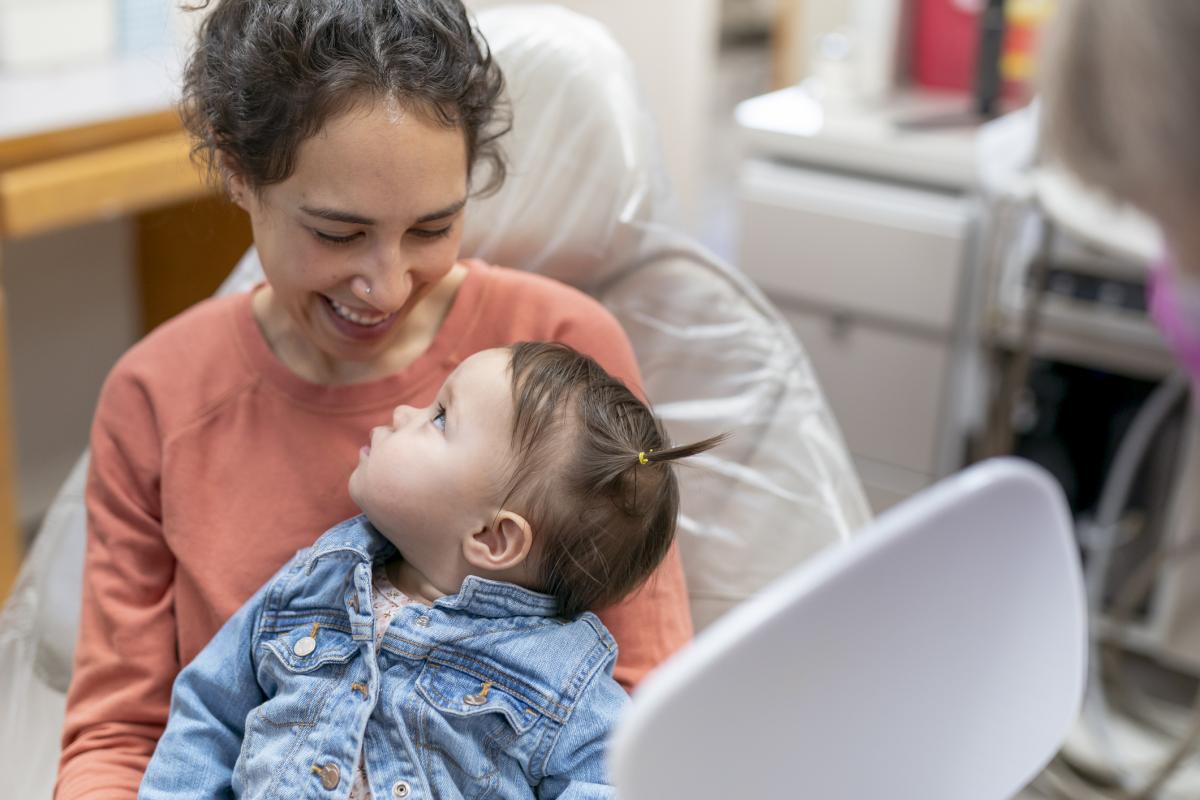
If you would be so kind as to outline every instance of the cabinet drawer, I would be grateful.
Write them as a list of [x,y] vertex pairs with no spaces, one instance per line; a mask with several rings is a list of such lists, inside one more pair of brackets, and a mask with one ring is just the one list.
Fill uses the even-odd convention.
[[740,267],[768,292],[945,332],[951,329],[955,314],[968,218],[967,202],[960,197],[759,161],[746,162],[740,175]]
[[925,475],[936,475],[937,439],[940,427],[943,389],[949,354],[948,346],[933,338],[894,332],[861,322],[835,320],[833,316],[791,310],[782,308],[806,349],[835,416],[853,455]]

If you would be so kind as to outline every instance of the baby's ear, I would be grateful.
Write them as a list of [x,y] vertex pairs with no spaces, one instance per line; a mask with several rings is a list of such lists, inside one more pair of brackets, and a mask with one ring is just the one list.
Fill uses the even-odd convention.
[[512,512],[501,510],[490,525],[475,532],[464,543],[464,555],[469,564],[478,569],[497,572],[518,568],[524,563],[532,547],[533,535],[531,527],[525,518]]

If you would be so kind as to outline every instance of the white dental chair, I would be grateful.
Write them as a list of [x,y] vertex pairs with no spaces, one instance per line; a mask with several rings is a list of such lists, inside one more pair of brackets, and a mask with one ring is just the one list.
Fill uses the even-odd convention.
[[1070,513],[1060,487],[1046,471],[1014,458],[974,466],[888,511],[845,546],[822,552],[714,624],[641,685],[612,742],[613,773],[621,800],[683,800],[700,796],[751,798],[803,797],[824,800],[1010,800],[1052,758],[1078,713],[1084,687],[1087,638],[1083,583]]
[[[653,126],[638,96],[630,62],[604,29],[595,22],[555,7],[504,7],[479,14],[480,26],[505,72],[514,108],[514,130],[504,146],[510,160],[510,177],[498,195],[471,202],[463,252],[502,265],[536,270],[578,286],[602,300],[625,326],[639,358],[648,395],[676,440],[697,439],[726,429],[735,433],[733,440],[680,473],[682,508],[679,533],[694,620],[700,629],[799,562],[863,526],[871,518],[859,481],[803,350],[786,323],[742,274],[711,256],[671,225],[669,195]],[[6,798],[49,798],[56,770],[61,724],[75,641],[85,533],[83,499],[86,453],[53,503],[0,620],[0,764]],[[262,276],[256,254],[251,250],[222,287],[222,292],[248,288]]]

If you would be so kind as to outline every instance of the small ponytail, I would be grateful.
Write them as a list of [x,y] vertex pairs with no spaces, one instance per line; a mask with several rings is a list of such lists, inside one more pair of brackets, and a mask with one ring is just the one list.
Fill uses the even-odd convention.
[[694,456],[716,447],[728,440],[730,434],[725,432],[694,443],[656,450],[652,448],[644,451],[639,451],[635,458],[635,462],[640,465],[645,465],[670,462]]

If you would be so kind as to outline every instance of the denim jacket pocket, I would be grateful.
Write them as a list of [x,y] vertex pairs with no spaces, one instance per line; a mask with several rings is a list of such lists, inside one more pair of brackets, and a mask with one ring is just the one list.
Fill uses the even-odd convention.
[[503,769],[525,771],[525,765],[509,760],[507,754],[518,758],[522,748],[518,739],[530,732],[543,716],[500,682],[489,682],[472,673],[442,663],[428,662],[417,679],[417,692],[422,701],[418,701],[416,738],[424,766],[437,795],[453,796],[451,786],[469,800],[486,797]]
[[255,648],[256,675],[266,700],[248,715],[240,753],[234,766],[233,781],[235,787],[258,787],[253,796],[278,797],[277,782],[288,779],[287,766],[302,741],[320,728],[324,708],[358,652],[358,645],[347,632],[320,626],[313,636],[313,620],[296,620],[294,627],[264,631]]
[[259,681],[270,699],[257,709],[257,717],[274,726],[310,725],[315,722],[328,695],[347,669],[349,663],[358,653],[359,647],[349,634],[332,628],[319,628],[314,637],[312,624],[306,623],[261,642],[258,672]]

